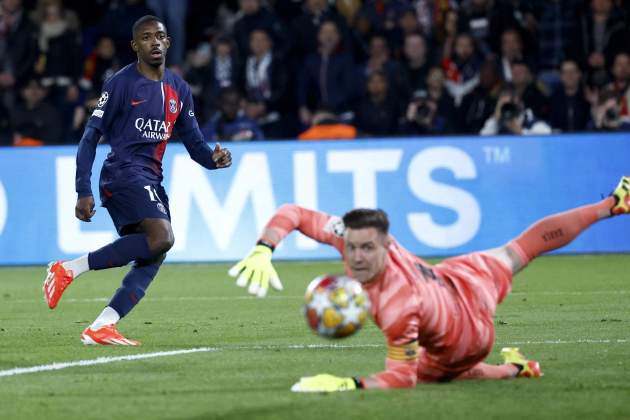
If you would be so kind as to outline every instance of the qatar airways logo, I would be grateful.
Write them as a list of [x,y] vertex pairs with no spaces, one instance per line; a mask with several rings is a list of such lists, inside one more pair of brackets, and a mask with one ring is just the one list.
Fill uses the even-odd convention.
[[170,134],[171,122],[166,122],[161,120],[153,119],[137,118],[135,121],[135,128],[141,133],[141,137],[150,140],[160,141],[169,140]]

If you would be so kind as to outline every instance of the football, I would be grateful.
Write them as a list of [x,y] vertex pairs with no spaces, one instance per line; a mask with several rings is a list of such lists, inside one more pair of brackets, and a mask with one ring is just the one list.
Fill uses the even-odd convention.
[[317,334],[326,338],[342,338],[350,336],[357,332],[364,324],[369,314],[370,305],[368,296],[358,281],[345,276],[325,275],[318,277],[311,281],[306,290],[304,312],[308,326]]

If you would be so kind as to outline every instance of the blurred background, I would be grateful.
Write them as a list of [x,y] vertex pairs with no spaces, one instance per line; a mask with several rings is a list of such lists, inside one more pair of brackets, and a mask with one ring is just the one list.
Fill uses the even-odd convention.
[[52,144],[78,144],[86,121],[98,99],[104,80],[136,59],[129,45],[133,21],[146,14],[155,14],[165,21],[172,41],[167,64],[191,84],[198,118],[208,140],[235,140],[349,138],[473,134],[541,134],[568,132],[629,130],[630,118],[628,84],[630,80],[630,1],[616,0],[244,0],[218,1],[190,0],[0,0],[0,146],[30,146]]

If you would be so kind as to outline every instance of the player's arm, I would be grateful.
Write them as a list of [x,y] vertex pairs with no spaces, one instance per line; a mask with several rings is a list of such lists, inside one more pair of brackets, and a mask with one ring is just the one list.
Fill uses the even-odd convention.
[[188,86],[186,86],[181,112],[176,121],[176,125],[177,131],[189,154],[193,160],[205,168],[211,170],[229,167],[232,163],[231,152],[227,149],[222,148],[218,142],[213,149],[208,146],[200,129],[194,113],[194,105],[191,92]]
[[105,82],[102,93],[93,112],[88,121],[77,150],[75,186],[78,197],[75,209],[75,216],[82,221],[90,222],[95,212],[95,205],[91,185],[91,176],[97,145],[102,135],[108,131],[119,112],[121,99],[124,87],[120,78],[115,75]]
[[87,126],[79,144],[76,159],[76,170],[75,185],[78,196],[77,202],[75,208],[75,216],[82,221],[90,222],[92,217],[95,213],[95,205],[91,185],[91,174],[97,145],[101,135],[100,131],[93,127]]
[[406,388],[415,387],[417,380],[417,373],[419,348],[417,340],[404,344],[389,344],[387,356],[385,362],[385,370],[359,379],[364,388],[378,388],[382,389],[393,388]]
[[295,392],[329,392],[353,390],[362,388],[371,389],[406,388],[414,387],[417,382],[417,375],[419,352],[419,348],[417,340],[418,324],[416,316],[410,315],[400,323],[403,328],[402,333],[395,339],[388,339],[388,351],[385,363],[385,370],[365,377],[340,377],[324,374],[308,377],[302,377],[297,383],[292,386],[291,390]]
[[220,144],[216,142],[214,149],[211,149],[205,141],[201,132],[197,126],[196,130],[192,130],[179,134],[189,154],[193,160],[205,168],[211,170],[230,167],[232,162],[231,153],[227,148],[222,148]]
[[321,212],[308,209],[292,204],[285,204],[277,211],[267,224],[253,251],[245,258],[232,267],[228,272],[231,277],[238,277],[237,286],[244,287],[249,284],[248,292],[263,298],[266,294],[269,284],[277,290],[282,290],[282,285],[271,262],[272,254],[276,246],[292,231],[297,230],[318,242],[333,245],[340,251],[343,247],[343,241],[341,237],[343,233],[343,224],[340,218]]

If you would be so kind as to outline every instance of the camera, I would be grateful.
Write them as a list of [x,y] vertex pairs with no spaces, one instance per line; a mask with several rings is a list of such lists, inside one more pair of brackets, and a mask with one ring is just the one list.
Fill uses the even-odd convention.
[[432,109],[428,104],[429,98],[428,94],[426,90],[419,90],[413,93],[413,100],[417,105],[416,115],[415,119],[416,123],[421,124],[426,123],[426,119],[431,115]]
[[619,118],[619,114],[616,108],[610,108],[608,109],[607,109],[604,115],[604,119],[608,121],[615,121]]
[[499,134],[514,134],[508,125],[508,123],[511,121],[519,117],[523,113],[522,108],[518,105],[512,102],[507,102],[501,107],[500,111],[499,122]]

